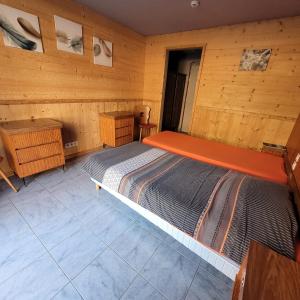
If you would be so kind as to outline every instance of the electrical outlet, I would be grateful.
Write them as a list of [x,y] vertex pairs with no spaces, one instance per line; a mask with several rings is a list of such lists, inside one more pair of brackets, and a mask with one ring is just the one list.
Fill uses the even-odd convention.
[[66,149],[69,148],[77,147],[78,145],[78,141],[72,141],[74,142],[65,143],[65,147]]

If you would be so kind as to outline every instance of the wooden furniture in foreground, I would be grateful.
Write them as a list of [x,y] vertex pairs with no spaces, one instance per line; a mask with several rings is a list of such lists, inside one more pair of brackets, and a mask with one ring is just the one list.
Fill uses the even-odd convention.
[[[18,191],[6,175],[2,170],[0,167],[0,175],[7,183],[13,190],[14,192],[18,192]],[[2,162],[3,158],[3,157],[0,156],[0,163]]]
[[10,166],[17,175],[21,178],[28,176],[53,168],[64,165],[65,163],[62,140],[61,133],[62,123],[50,119],[36,119],[32,120],[25,120],[6,122],[0,124],[0,129],[3,142],[8,161]]
[[300,299],[300,264],[293,261],[256,242],[252,241],[247,255],[242,264],[240,271],[237,275],[234,287],[232,298],[234,300],[240,299],[247,300],[266,300],[270,299],[275,300],[289,300]]
[[139,126],[139,131],[140,129],[139,136],[139,142],[141,142],[144,129],[146,132],[147,137],[149,134],[150,136],[150,131],[152,128],[156,128],[157,126],[154,124],[141,124],[137,125]]
[[300,217],[300,137],[300,114],[299,114],[296,122],[293,129],[286,146],[287,150],[287,154],[285,156],[285,163],[286,171],[288,175],[288,182],[292,192],[293,192],[294,200],[297,207],[298,215]]
[[114,111],[116,112],[100,113],[100,137],[102,141],[103,145],[108,145],[112,147],[117,147],[129,143],[133,141],[134,119],[133,113],[129,112],[122,112]]

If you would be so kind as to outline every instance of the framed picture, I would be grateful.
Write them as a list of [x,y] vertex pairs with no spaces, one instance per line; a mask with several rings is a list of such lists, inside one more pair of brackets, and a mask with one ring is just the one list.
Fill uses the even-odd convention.
[[108,67],[112,67],[112,66],[113,47],[112,42],[93,36],[93,40],[94,60],[94,64],[106,66]]
[[241,58],[239,70],[244,71],[265,71],[267,67],[271,54],[272,49],[244,49]]
[[0,29],[3,33],[4,45],[6,46],[18,48],[35,52],[43,52],[43,48],[40,29],[39,21],[37,16],[28,13],[2,4],[0,4]]
[[83,44],[82,25],[58,16],[54,16],[56,34],[57,48],[59,50],[60,50],[72,53],[77,54],[83,55]]

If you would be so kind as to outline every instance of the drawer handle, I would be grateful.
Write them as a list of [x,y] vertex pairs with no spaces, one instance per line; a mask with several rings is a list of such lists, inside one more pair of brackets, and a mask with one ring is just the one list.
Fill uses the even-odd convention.
[[45,157],[33,160],[23,163],[19,163],[20,166],[23,165],[30,163],[32,163],[36,161],[42,160],[56,156],[61,155],[63,154],[61,153],[55,153],[57,154],[48,155],[50,156],[45,156]]
[[128,128],[130,128],[132,127],[127,125],[122,127],[118,127],[114,128],[117,130],[118,129]]
[[45,143],[35,145],[23,148],[15,148],[15,150],[20,150],[27,149],[40,146],[45,145],[54,144],[52,143],[57,143],[61,142],[58,140],[54,140],[56,141],[53,141]]

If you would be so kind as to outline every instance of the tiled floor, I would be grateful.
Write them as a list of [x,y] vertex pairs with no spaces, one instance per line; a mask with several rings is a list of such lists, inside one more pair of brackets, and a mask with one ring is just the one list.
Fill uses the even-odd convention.
[[167,299],[171,300],[190,299],[230,299],[232,282],[196,255],[103,190],[96,191],[94,185],[80,169],[80,160],[67,163],[65,173],[60,168],[29,179],[28,187],[23,187],[18,179],[13,180],[22,188],[16,195],[1,180],[0,189],[0,299],[98,299]]

